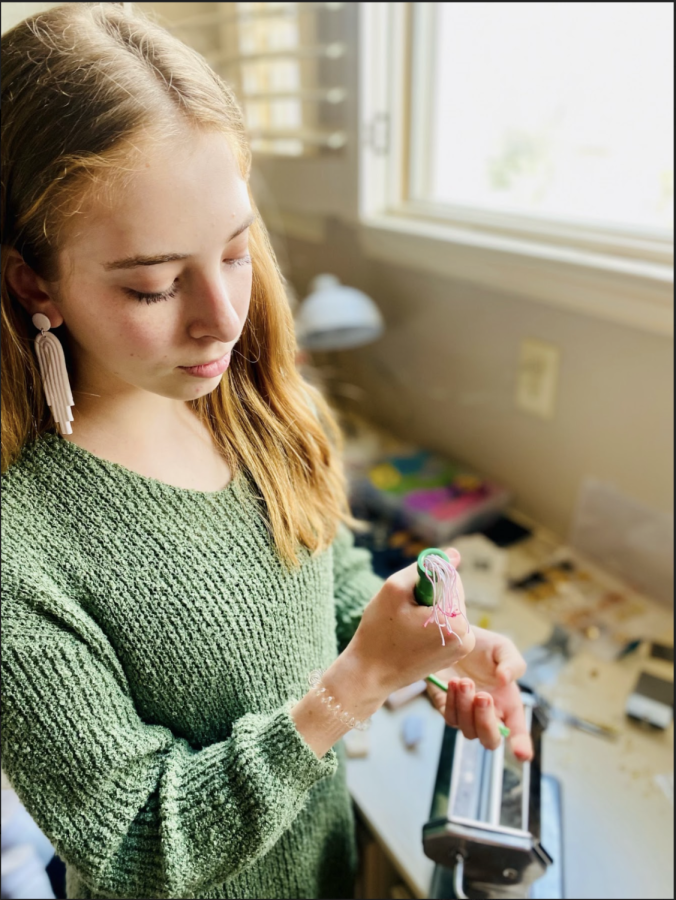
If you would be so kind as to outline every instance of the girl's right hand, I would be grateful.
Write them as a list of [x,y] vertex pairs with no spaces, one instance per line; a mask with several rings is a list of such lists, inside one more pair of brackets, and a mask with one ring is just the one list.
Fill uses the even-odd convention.
[[[456,581],[461,614],[451,619],[451,626],[457,637],[449,634],[444,627],[445,646],[443,646],[439,629],[434,619],[424,626],[433,609],[416,604],[414,590],[418,579],[417,564],[415,563],[389,577],[381,589],[365,608],[360,624],[346,651],[356,663],[364,678],[385,698],[394,691],[424,678],[430,674],[458,662],[474,649],[475,639],[467,623],[463,588],[459,575]],[[460,554],[450,547],[445,551],[455,568],[460,563]]]

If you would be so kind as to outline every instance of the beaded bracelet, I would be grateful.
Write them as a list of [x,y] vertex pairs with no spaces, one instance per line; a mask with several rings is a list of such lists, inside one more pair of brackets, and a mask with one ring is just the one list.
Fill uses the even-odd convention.
[[327,689],[323,685],[322,680],[325,670],[319,669],[315,669],[309,674],[308,681],[317,696],[321,698],[321,702],[330,710],[335,713],[342,723],[350,727],[361,731],[365,731],[370,727],[371,719],[361,721],[350,715],[347,711],[342,709],[340,703],[334,703],[335,698],[327,694]]

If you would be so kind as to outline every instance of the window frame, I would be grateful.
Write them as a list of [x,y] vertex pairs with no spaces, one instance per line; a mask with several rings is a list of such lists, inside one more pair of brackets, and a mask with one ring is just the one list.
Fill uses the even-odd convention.
[[411,95],[430,97],[431,66],[415,66],[422,54],[413,52],[413,41],[423,47],[434,27],[434,3],[364,3],[360,6],[360,87],[361,117],[359,206],[361,242],[365,253],[372,258],[405,265],[573,311],[673,337],[673,237],[666,230],[599,225],[535,214],[517,214],[408,199],[410,187],[420,183],[420,148],[410,134],[424,135],[432,103],[412,104]]

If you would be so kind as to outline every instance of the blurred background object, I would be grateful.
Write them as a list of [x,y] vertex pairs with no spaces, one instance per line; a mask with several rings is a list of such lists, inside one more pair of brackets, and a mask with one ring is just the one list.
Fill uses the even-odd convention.
[[232,86],[241,102],[253,150],[256,154],[310,158],[343,148],[346,143],[344,108],[346,92],[343,76],[347,48],[340,30],[340,16],[346,4],[338,2],[286,3],[282,2],[228,3],[144,3],[136,5],[150,9],[180,38],[200,51],[216,71]]
[[673,604],[674,557],[674,516],[654,510],[624,495],[611,484],[605,484],[595,479],[586,479],[581,488],[571,533],[571,545],[587,555],[634,587],[663,602]]
[[[15,792],[6,780],[3,772],[2,801],[1,876],[1,893],[3,900],[50,900],[56,897],[65,897],[65,892],[55,891],[47,869],[55,854],[54,848],[25,809]],[[61,872],[56,871],[57,881],[61,876]]]
[[295,316],[297,337],[301,347],[310,350],[339,350],[356,348],[377,340],[383,334],[384,324],[382,316],[374,302],[363,292],[341,284],[336,276],[328,274],[319,274],[310,285],[310,293],[300,305]]

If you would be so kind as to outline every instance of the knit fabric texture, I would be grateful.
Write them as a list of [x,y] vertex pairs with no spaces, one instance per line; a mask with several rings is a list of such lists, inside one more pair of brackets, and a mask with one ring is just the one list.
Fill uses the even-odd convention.
[[68,898],[351,898],[357,859],[352,806],[345,779],[345,753],[340,742],[319,760],[296,729],[289,710],[307,691],[310,670],[329,666],[351,639],[366,604],[382,585],[366,550],[355,547],[352,533],[342,524],[331,549],[314,557],[302,549],[302,568],[289,573],[277,555],[266,520],[265,505],[249,475],[241,470],[221,492],[203,492],[174,487],[100,458],[57,435],[48,432],[27,447],[2,478],[2,766],[23,804],[66,863]]

